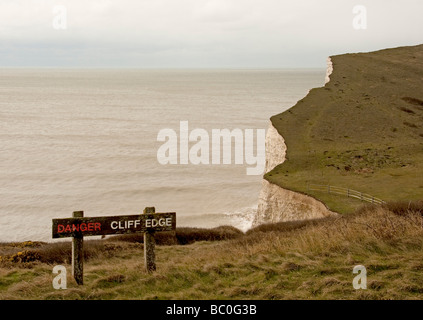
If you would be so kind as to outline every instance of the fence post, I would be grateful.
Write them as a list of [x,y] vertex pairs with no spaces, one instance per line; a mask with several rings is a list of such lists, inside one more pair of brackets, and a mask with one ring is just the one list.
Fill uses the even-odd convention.
[[[144,255],[146,271],[149,273],[156,271],[155,254],[155,245],[154,232],[153,232],[148,231],[144,233]],[[145,214],[154,214],[155,212],[155,207],[146,207],[143,212]]]
[[[83,283],[83,261],[84,257],[83,252],[83,236],[74,236],[72,240],[72,274],[78,285],[82,285]],[[74,212],[73,213],[73,218],[82,218],[85,212],[81,211],[76,211]]]

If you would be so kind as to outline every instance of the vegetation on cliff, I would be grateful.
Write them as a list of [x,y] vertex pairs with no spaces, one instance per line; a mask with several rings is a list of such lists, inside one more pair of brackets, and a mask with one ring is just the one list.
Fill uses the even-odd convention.
[[360,201],[340,196],[308,190],[308,184],[329,185],[357,190],[387,201],[406,200],[415,200],[423,198],[423,66],[423,46],[404,47],[373,52],[332,56],[333,70],[329,82],[324,87],[311,90],[308,95],[286,112],[273,116],[271,120],[273,125],[283,137],[287,146],[287,160],[265,175],[265,179],[284,188],[308,194],[324,202],[331,210],[343,213],[351,212],[360,205]]

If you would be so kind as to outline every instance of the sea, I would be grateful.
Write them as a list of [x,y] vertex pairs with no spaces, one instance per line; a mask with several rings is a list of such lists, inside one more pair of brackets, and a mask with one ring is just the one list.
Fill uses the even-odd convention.
[[157,140],[159,132],[165,128],[179,133],[181,120],[189,124],[189,131],[199,128],[211,133],[213,129],[267,130],[270,117],[287,110],[306,95],[311,88],[324,86],[326,69],[297,69],[245,70],[231,69],[193,70],[109,69],[1,68],[0,73],[0,242],[31,241],[52,242],[52,219],[71,217],[73,211],[83,211],[86,217],[140,214],[145,207],[155,207],[157,212],[177,212],[177,227],[211,228],[228,224],[244,231],[250,229],[256,210],[263,175],[247,175],[246,170],[250,165],[246,163],[212,164],[161,164],[158,160],[158,150],[165,142]]

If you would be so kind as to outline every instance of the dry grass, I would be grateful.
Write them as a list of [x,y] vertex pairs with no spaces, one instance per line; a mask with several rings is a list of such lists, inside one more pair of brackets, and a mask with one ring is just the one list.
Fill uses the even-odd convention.
[[[233,239],[243,235],[243,232],[232,226],[223,226],[211,229],[201,228],[177,228],[175,232],[159,232],[155,234],[155,240],[157,245],[184,245],[193,243],[199,241],[219,241]],[[143,234],[133,234],[131,235],[119,235],[109,239],[112,241],[119,241],[143,243]]]
[[[304,222],[294,222],[260,226],[230,240],[216,241],[199,241],[189,245],[163,245],[157,247],[157,272],[151,275],[144,272],[142,244],[123,241],[100,240],[96,249],[99,254],[91,256],[85,264],[85,286],[77,286],[68,274],[68,289],[59,291],[52,288],[51,282],[53,278],[51,271],[54,264],[37,261],[31,263],[3,261],[0,268],[0,299],[17,299],[21,298],[38,299],[423,299],[423,293],[423,202],[390,203],[383,207],[370,205],[362,207],[353,214],[329,219]],[[368,290],[354,290],[352,286],[353,275],[352,271],[355,265],[365,265],[368,273]],[[43,247],[30,249],[39,250]]]
[[[23,263],[40,262],[50,264],[59,264],[63,263],[67,264],[71,263],[71,241],[63,241],[55,243],[35,242],[28,241],[20,243],[6,243],[0,244],[0,262]],[[155,239],[156,245],[185,245],[200,241],[222,241],[236,238],[244,235],[243,232],[231,226],[223,226],[211,229],[201,228],[177,228],[175,232],[159,232],[155,234]],[[104,240],[90,240],[86,239],[84,242],[84,259],[88,260],[100,257],[108,257],[113,256],[116,251],[132,247],[139,248],[143,248],[143,234],[131,234],[123,235],[113,236]]]

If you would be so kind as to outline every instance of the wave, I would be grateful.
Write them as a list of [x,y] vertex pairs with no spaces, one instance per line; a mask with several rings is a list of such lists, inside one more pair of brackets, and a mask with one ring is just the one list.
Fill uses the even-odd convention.
[[177,224],[178,227],[188,227],[209,228],[213,228],[221,226],[229,225],[235,227],[244,232],[248,231],[252,226],[253,220],[257,210],[257,206],[253,206],[249,207],[245,207],[235,211],[231,212],[218,213],[210,214],[190,215],[178,217]]

